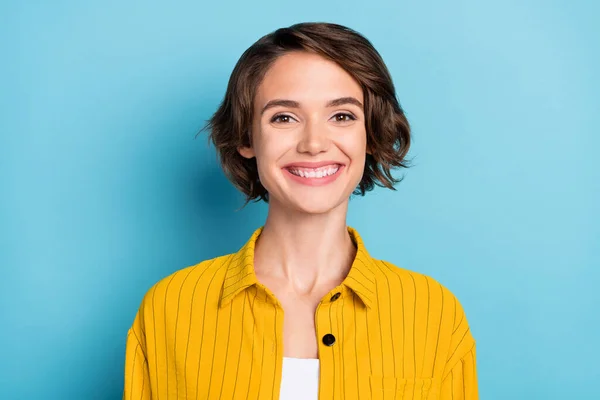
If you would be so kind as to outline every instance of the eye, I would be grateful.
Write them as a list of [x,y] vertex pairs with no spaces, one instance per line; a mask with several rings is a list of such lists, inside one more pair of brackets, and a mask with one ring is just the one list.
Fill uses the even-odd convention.
[[349,122],[357,119],[356,118],[354,115],[353,115],[349,113],[338,113],[336,114],[335,114],[333,118],[334,118],[336,122]]
[[277,114],[273,116],[270,121],[272,123],[282,123],[284,124],[289,123],[293,120],[295,119],[290,116],[291,115],[283,114]]

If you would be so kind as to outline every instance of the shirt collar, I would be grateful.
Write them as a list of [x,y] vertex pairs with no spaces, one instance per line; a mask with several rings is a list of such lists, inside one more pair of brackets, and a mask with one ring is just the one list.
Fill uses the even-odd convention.
[[[231,255],[229,260],[224,267],[227,268],[220,299],[220,306],[225,306],[241,291],[259,282],[258,281],[254,269],[254,255],[255,245],[258,238],[264,227],[260,227],[254,231],[249,240],[241,247],[239,251]],[[342,283],[356,293],[361,300],[367,307],[371,308],[376,298],[375,261],[369,254],[358,232],[353,228],[348,226],[347,229],[349,234],[357,249],[356,255],[349,272],[347,276]]]

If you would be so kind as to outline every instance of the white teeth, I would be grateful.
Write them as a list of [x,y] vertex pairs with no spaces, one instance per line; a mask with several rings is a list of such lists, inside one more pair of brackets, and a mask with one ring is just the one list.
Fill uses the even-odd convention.
[[332,166],[323,168],[313,169],[287,169],[293,174],[301,177],[308,178],[321,178],[335,174],[338,171],[339,167],[337,164],[336,166]]

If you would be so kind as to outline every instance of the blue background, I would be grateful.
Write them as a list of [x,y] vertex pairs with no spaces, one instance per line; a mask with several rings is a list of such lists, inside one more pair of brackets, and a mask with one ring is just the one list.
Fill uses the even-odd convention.
[[243,199],[223,176],[205,135],[193,139],[222,98],[230,72],[241,53],[259,37],[279,27],[302,21],[325,21],[345,24],[366,35],[382,54],[392,72],[400,100],[413,127],[414,140],[410,154],[415,162],[396,192],[382,189],[352,200],[348,223],[359,230],[372,255],[432,276],[452,290],[462,302],[478,344],[478,370],[481,399],[600,399],[600,294],[600,223],[599,103],[598,1],[571,1],[326,1],[305,0],[301,2],[3,1],[0,7],[0,193],[0,399],[119,399],[122,393],[125,335],[144,294],[159,278],[208,258],[236,251],[265,219],[266,207],[255,203],[236,213]]

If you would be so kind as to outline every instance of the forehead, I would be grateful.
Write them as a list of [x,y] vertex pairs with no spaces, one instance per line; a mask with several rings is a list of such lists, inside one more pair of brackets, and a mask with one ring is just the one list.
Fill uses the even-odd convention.
[[306,52],[292,52],[279,57],[268,70],[257,90],[255,101],[257,107],[260,107],[270,100],[277,98],[294,100],[303,103],[325,103],[330,100],[336,98],[351,96],[363,101],[363,92],[359,83],[347,72],[336,63],[319,55]]

